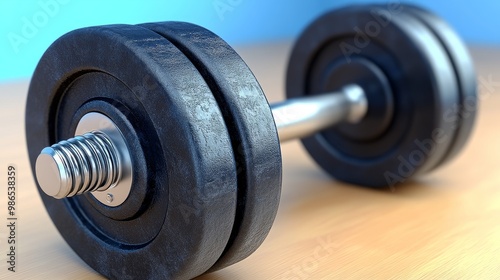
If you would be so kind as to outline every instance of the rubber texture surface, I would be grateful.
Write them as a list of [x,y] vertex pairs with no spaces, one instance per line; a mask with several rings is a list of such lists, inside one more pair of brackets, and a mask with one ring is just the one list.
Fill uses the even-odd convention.
[[[338,180],[354,184],[373,187],[382,187],[395,185],[406,181],[416,175],[424,173],[438,166],[448,154],[456,138],[455,130],[458,124],[458,113],[452,109],[458,104],[461,98],[453,64],[441,42],[423,23],[410,15],[375,6],[351,6],[328,13],[313,22],[302,34],[296,43],[290,59],[287,75],[287,94],[289,98],[334,91],[338,90],[337,86],[353,83],[366,84],[364,80],[358,80],[355,73],[348,78],[340,79],[330,75],[332,69],[343,67],[359,60],[368,60],[384,73],[390,85],[393,110],[390,122],[386,129],[381,129],[376,137],[357,139],[343,133],[335,127],[323,131],[303,140],[303,144],[317,163]],[[382,82],[362,86],[369,95],[378,94],[383,97],[387,91]],[[362,127],[363,122],[379,120],[387,121],[384,114],[369,114],[358,127]],[[369,110],[386,111],[389,105],[385,104],[369,104]],[[444,119],[445,113],[452,121]]]
[[262,243],[270,230],[278,209],[281,187],[282,166],[279,140],[271,110],[259,84],[248,67],[237,53],[224,41],[219,37],[206,29],[193,24],[177,22],[165,22],[142,25],[165,37],[181,50],[195,65],[210,87],[220,107],[230,134],[236,162],[238,169],[238,205],[232,234],[223,254],[210,271],[221,269],[240,261],[252,254]]
[[40,60],[31,82],[26,107],[26,131],[28,148],[32,171],[39,151],[44,147],[73,136],[79,116],[91,111],[103,113],[115,121],[126,138],[129,150],[133,152],[134,179],[132,193],[125,203],[113,209],[104,209],[89,195],[58,200],[39,192],[51,218],[64,239],[79,256],[94,269],[106,277],[116,279],[187,279],[195,277],[210,269],[222,254],[231,235],[236,214],[237,192],[237,169],[230,137],[223,116],[207,84],[194,65],[170,42],[152,31],[138,26],[114,25],[81,29],[68,33],[53,43]]

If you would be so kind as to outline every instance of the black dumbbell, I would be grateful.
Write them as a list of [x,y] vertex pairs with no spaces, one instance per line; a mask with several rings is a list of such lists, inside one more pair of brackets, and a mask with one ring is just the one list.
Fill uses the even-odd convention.
[[343,8],[324,15],[306,29],[293,49],[287,76],[287,102],[269,106],[257,81],[242,59],[219,37],[203,28],[188,23],[170,22],[137,25],[114,25],[81,29],[68,33],[53,43],[43,56],[32,78],[26,106],[26,131],[30,161],[43,201],[52,220],[68,244],[95,270],[110,278],[137,278],[186,279],[223,268],[242,260],[256,250],[269,232],[278,208],[281,184],[281,158],[278,134],[282,141],[302,136],[306,147],[319,164],[337,179],[351,183],[376,187],[391,185],[431,170],[449,160],[463,147],[473,126],[476,110],[476,82],[472,63],[465,47],[453,30],[433,14],[411,6],[365,6]]

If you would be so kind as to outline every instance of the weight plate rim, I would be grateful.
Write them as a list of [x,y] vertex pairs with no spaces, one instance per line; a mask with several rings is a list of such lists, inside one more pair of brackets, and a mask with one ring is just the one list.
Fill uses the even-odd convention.
[[[218,270],[243,260],[254,252],[261,244],[269,232],[276,216],[278,208],[281,189],[281,154],[278,136],[271,110],[263,92],[256,78],[240,56],[220,37],[208,30],[195,24],[179,22],[164,22],[141,25],[154,31],[163,36],[179,48],[196,66],[207,81],[223,112],[231,136],[236,138],[235,153],[241,153],[239,162],[244,179],[248,183],[239,182],[239,191],[245,191],[238,198],[238,207],[236,221],[242,221],[233,228],[232,237],[219,261],[207,272]],[[227,70],[225,66],[236,64],[239,77]],[[242,106],[243,100],[250,102],[252,107]],[[231,104],[230,109],[224,109],[222,103]]]
[[[27,102],[26,127],[28,148],[33,173],[35,159],[42,147],[52,144],[54,139],[42,128],[54,120],[49,120],[51,108],[42,108],[39,102],[50,101],[55,97],[55,90],[67,86],[61,78],[69,78],[86,71],[98,71],[100,67],[114,72],[116,79],[128,81],[127,85],[133,88],[134,74],[121,72],[120,66],[110,67],[115,61],[110,54],[116,55],[117,49],[138,59],[133,62],[127,61],[128,65],[142,66],[134,68],[135,74],[149,74],[158,79],[158,86],[155,90],[163,94],[154,98],[172,106],[172,110],[184,116],[194,118],[191,107],[183,104],[183,98],[189,98],[186,89],[178,85],[167,84],[161,74],[169,75],[167,69],[160,68],[163,51],[172,54],[169,69],[176,66],[183,66],[202,81],[192,65],[178,50],[162,37],[144,28],[128,25],[114,25],[82,29],[70,32],[54,42],[41,59],[31,81]],[[205,209],[195,209],[212,224],[205,221],[200,225],[179,225],[169,227],[175,218],[166,214],[164,225],[165,231],[146,246],[158,246],[164,252],[171,254],[177,250],[176,257],[178,261],[168,261],[165,256],[156,256],[162,265],[147,265],[134,263],[132,256],[119,254],[141,254],[152,256],[141,247],[132,252],[123,248],[115,248],[119,257],[113,257],[112,245],[100,239],[96,240],[87,235],[91,234],[87,228],[68,229],[68,221],[78,224],[77,220],[72,221],[73,215],[64,209],[64,201],[56,201],[40,192],[40,194],[48,212],[59,231],[73,250],[92,267],[107,277],[121,278],[139,273],[144,277],[155,275],[168,278],[192,278],[201,274],[215,263],[225,247],[234,221],[234,210],[236,202],[236,189],[235,176],[227,175],[222,185],[218,186],[217,192],[193,193],[203,203],[212,204],[215,212],[222,212],[221,216],[216,218]],[[178,232],[181,227],[193,229],[193,238],[201,239],[192,243],[168,241],[165,236],[179,237],[184,235]],[[220,135],[221,143],[225,138],[229,142],[226,129],[215,105],[206,110],[221,120],[216,123],[226,131]],[[83,244],[87,247],[93,242],[99,243],[102,255],[90,256],[89,252],[78,248]],[[234,164],[231,157],[226,159],[230,164],[219,163],[219,168],[235,175]],[[167,128],[177,122],[185,123],[187,120],[166,123],[160,122],[161,117],[150,115],[149,117],[162,126],[158,130]],[[144,96],[139,100],[154,109],[158,104],[148,100],[149,96]],[[174,189],[170,184],[169,200],[173,199],[174,192],[178,192],[177,197],[182,200],[181,190]],[[222,147],[218,147],[227,154],[233,155],[229,144],[220,143]],[[65,65],[58,58],[64,55],[71,65]],[[186,143],[191,139],[187,131],[177,130],[179,134],[187,135]],[[163,129],[161,139],[166,141],[165,145],[172,141],[175,137],[165,139]],[[191,196],[185,196],[187,206],[192,206]],[[201,136],[199,130],[189,127],[194,135]],[[96,58],[102,50],[109,55]],[[174,163],[174,158],[170,158],[165,164],[170,165]],[[168,176],[169,184],[178,179]],[[206,95],[206,100],[213,104],[212,97]],[[119,267],[109,267],[113,260]],[[210,161],[208,157],[199,154],[203,160]],[[73,233],[80,240],[74,240],[70,238]],[[175,96],[169,90],[184,94]],[[186,180],[198,180],[191,175]],[[93,46],[97,48],[82,48],[82,46]],[[205,125],[214,126],[206,120]],[[168,210],[174,212],[179,209],[172,208]],[[174,201],[169,201],[169,205],[174,206]],[[58,53],[59,49],[68,51]],[[72,55],[76,51],[81,51],[76,55]],[[193,161],[193,165],[202,164]],[[168,167],[167,172],[174,172]],[[81,59],[86,62],[76,61]],[[182,82],[191,83],[187,80]]]
[[[442,44],[448,55],[454,67],[454,72],[457,78],[461,96],[459,105],[460,113],[458,113],[459,123],[454,140],[447,153],[443,158],[432,170],[436,169],[449,162],[459,154],[465,147],[472,134],[477,117],[478,106],[476,73],[474,63],[469,51],[463,41],[452,27],[440,17],[430,11],[408,3],[403,4],[404,11],[413,16],[427,26]],[[471,100],[474,101],[472,109],[468,108],[466,102]],[[462,117],[469,114],[469,117]]]
[[[293,68],[298,66],[292,64],[299,62],[300,65],[309,65],[306,63],[312,61],[312,58],[306,59],[302,58],[300,59],[296,58],[301,56],[308,57],[307,54],[302,53],[306,51],[297,46],[301,43],[307,42],[310,45],[306,47],[309,51],[313,50],[318,51],[325,42],[333,40],[337,35],[332,35],[333,32],[321,26],[321,22],[325,26],[335,26],[333,17],[339,21],[337,23],[342,22],[337,17],[346,13],[351,13],[351,19],[353,19],[362,12],[365,13],[368,18],[371,9],[375,8],[378,6],[356,5],[352,6],[348,6],[344,8],[330,12],[321,17],[311,24],[301,36],[293,49],[287,73],[287,97],[294,97],[300,93],[292,88],[296,85],[295,78],[300,77],[304,79],[304,74],[299,75],[295,73]],[[319,154],[319,152],[312,149],[310,145],[318,144],[318,142],[314,142],[312,138],[303,139],[303,142],[307,149],[315,160],[335,177],[335,178],[352,183],[364,185],[372,187],[385,187],[389,185],[393,185],[405,181],[411,177],[420,173],[426,169],[421,166],[413,166],[413,173],[407,176],[403,176],[400,181],[394,183],[389,181],[381,176],[386,170],[381,170],[379,174],[377,171],[377,180],[366,181],[361,178],[351,177],[346,179],[345,175],[341,174],[339,176],[339,172],[331,169],[329,171],[327,166],[329,163],[324,160],[318,162],[318,158],[313,153]],[[397,23],[399,28],[405,28],[411,31],[412,29],[408,27],[410,23],[406,23],[406,20],[415,26],[427,33],[427,39],[435,41],[433,46],[439,51],[446,51],[438,43],[437,39],[430,35],[430,31],[428,32],[426,27],[418,21],[403,15],[394,15],[391,19],[391,24]],[[311,36],[306,33],[314,32],[313,28],[317,28],[317,32],[323,36],[319,40],[323,43],[311,43],[311,40],[304,39],[304,37]],[[444,54],[440,54],[440,58],[448,64],[447,71],[450,76],[453,74],[451,64],[447,56]],[[445,100],[447,96],[439,95],[444,101],[446,105],[438,106],[436,110],[444,109],[449,107],[451,103],[450,100]],[[433,79],[437,79],[442,86],[449,83],[440,76],[433,77]],[[384,169],[390,168],[390,170],[394,170],[399,163],[394,159],[390,166]],[[439,146],[441,154],[444,150],[447,149],[447,144]],[[411,145],[408,144],[406,148],[405,148],[409,153],[417,149],[413,148],[410,150]],[[451,86],[455,85],[454,74],[450,80],[452,81]],[[437,161],[440,157],[434,154],[433,161]],[[357,24],[355,22],[343,21],[353,25]],[[365,167],[360,161],[357,166]],[[425,49],[422,49],[423,54],[429,51]],[[401,33],[407,37],[411,36],[406,33]],[[344,37],[349,30],[343,33],[342,33]],[[398,156],[397,151],[393,158]],[[427,161],[428,166],[432,161]],[[449,129],[449,126],[445,126],[445,129]],[[411,141],[416,140],[419,138],[411,139]],[[451,96],[451,98],[457,98],[459,97]],[[307,141],[312,141],[309,145]],[[356,22],[361,26],[362,23]],[[326,25],[325,22],[331,23]],[[325,36],[326,32],[329,36]],[[344,176],[342,179],[338,177]],[[341,18],[346,18],[346,15]],[[409,33],[413,35],[414,37],[414,33]],[[388,166],[386,162],[384,165]],[[319,145],[323,145],[320,142]],[[398,146],[397,148],[401,150]]]

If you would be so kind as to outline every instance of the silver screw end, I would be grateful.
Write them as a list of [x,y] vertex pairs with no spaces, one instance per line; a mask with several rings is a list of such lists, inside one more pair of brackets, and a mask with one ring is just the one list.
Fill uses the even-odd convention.
[[37,159],[35,169],[38,182],[42,190],[48,195],[59,199],[89,192],[96,191],[104,191],[116,185],[120,178],[120,164],[118,154],[110,139],[104,133],[96,132],[87,133],[82,136],[77,136],[66,141],[62,141],[52,146],[43,149]]
[[348,85],[343,88],[342,91],[349,101],[351,107],[349,113],[347,117],[347,121],[351,123],[357,123],[361,121],[366,115],[368,111],[368,106],[369,106],[366,94],[363,88],[357,85]]
[[52,147],[48,147],[43,149],[41,153],[38,157],[36,163],[36,174],[38,182],[43,191],[48,195],[57,198],[62,198],[67,195],[68,185],[70,183],[69,174],[67,173],[67,169],[63,164],[62,160]]

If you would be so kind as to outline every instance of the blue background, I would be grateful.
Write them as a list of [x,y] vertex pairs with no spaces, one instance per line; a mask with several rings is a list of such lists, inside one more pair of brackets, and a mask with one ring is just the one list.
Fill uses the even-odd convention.
[[[88,26],[119,23],[133,24],[146,22],[175,20],[192,22],[208,28],[232,44],[246,44],[266,41],[289,40],[295,38],[306,25],[321,14],[330,9],[353,3],[373,3],[373,1],[353,0],[303,0],[299,1],[285,0],[148,0],[120,0],[83,0],[0,0],[0,81],[29,78],[41,56],[50,43],[66,32],[78,28]],[[428,8],[441,16],[452,25],[467,42],[473,44],[491,44],[500,45],[500,1],[496,0],[471,1],[467,0],[421,0],[419,1],[406,1]]]

